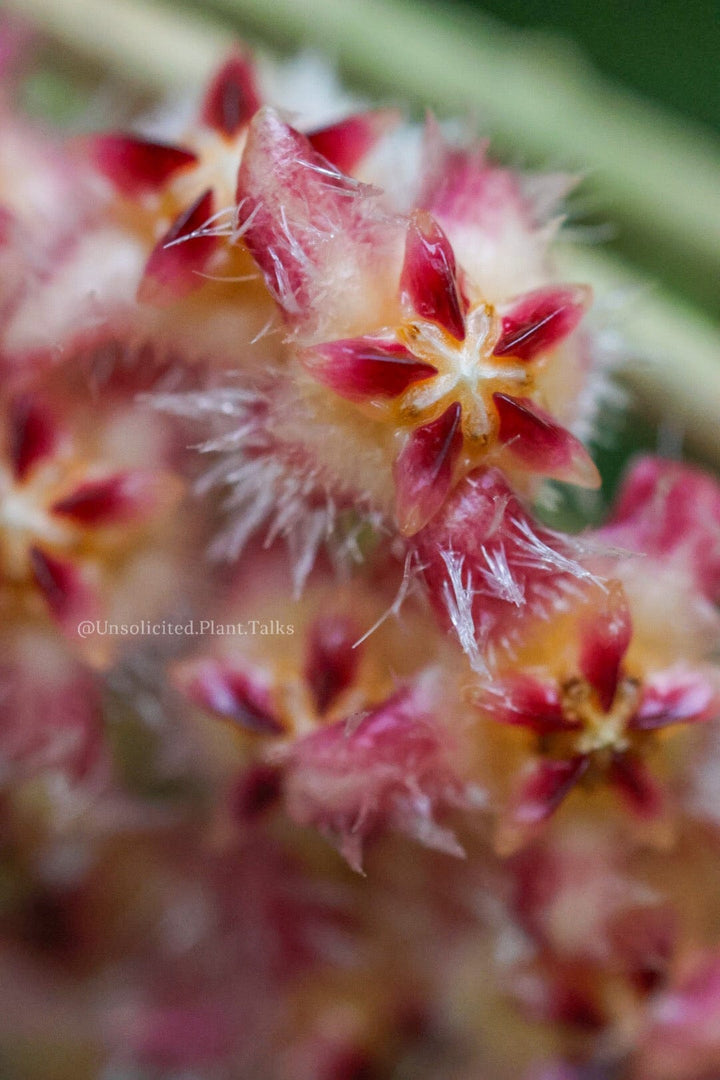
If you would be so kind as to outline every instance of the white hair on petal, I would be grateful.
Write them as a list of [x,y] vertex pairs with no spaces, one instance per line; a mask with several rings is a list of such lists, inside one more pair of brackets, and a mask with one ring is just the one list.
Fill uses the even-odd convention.
[[[545,543],[533,530],[529,523],[514,517],[512,524],[519,535],[515,541],[518,553],[514,560],[519,564],[546,572],[550,570],[559,571],[602,587],[602,580],[577,561]],[[569,547],[568,537],[558,537],[565,547]]]
[[296,461],[289,465],[285,458],[286,447],[274,441],[264,422],[269,399],[260,389],[224,388],[193,392],[143,395],[156,409],[196,420],[211,417],[234,422],[231,429],[221,431],[193,447],[201,454],[223,455],[194,482],[198,496],[216,489],[224,494],[221,505],[228,522],[211,544],[207,555],[217,561],[236,561],[251,538],[264,530],[264,545],[268,547],[281,537],[290,554],[294,595],[299,597],[321,549],[325,548],[339,571],[363,559],[357,536],[368,526],[380,531],[383,521],[382,513],[353,501],[357,513],[349,520],[340,522],[338,499],[343,493],[333,490],[321,468],[309,462],[300,467]]
[[516,606],[520,606],[525,603],[525,596],[523,586],[514,578],[508,562],[505,546],[501,544],[494,551],[490,551],[483,545],[481,551],[488,567],[488,570],[480,570],[487,584],[487,592],[494,597],[504,600]]
[[462,649],[468,657],[472,669],[480,674],[486,675],[488,671],[487,665],[480,652],[473,614],[473,599],[476,594],[470,573],[463,579],[464,557],[451,550],[441,550],[440,554],[445,564],[449,580],[443,583],[443,596],[448,613]]
[[382,625],[392,616],[398,616],[402,606],[413,587],[418,582],[417,573],[423,569],[421,566],[413,566],[413,562],[417,558],[415,551],[409,550],[406,555],[401,582],[395,597],[389,607],[365,633],[353,645],[353,650],[361,645]]

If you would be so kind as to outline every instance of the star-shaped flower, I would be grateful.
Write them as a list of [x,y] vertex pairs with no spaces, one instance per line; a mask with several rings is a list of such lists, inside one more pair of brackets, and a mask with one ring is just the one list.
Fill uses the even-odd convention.
[[720,695],[705,673],[678,665],[644,675],[626,668],[625,659],[632,637],[632,621],[625,596],[618,583],[611,583],[604,608],[579,621],[577,671],[558,681],[528,672],[502,677],[481,691],[478,701],[484,712],[498,723],[527,729],[535,734],[538,755],[521,779],[512,802],[508,832],[511,842],[547,821],[577,784],[592,785],[606,779],[638,819],[657,820],[666,807],[663,792],[644,761],[661,731],[678,725],[710,720],[720,711]]
[[456,266],[453,250],[442,229],[426,211],[415,211],[409,220],[400,288],[406,318],[400,326],[371,335],[325,343],[303,350],[301,359],[311,374],[341,396],[366,408],[372,416],[385,415],[397,428],[400,446],[394,469],[398,520],[403,534],[413,535],[435,514],[456,482],[488,457],[504,468],[593,487],[599,484],[599,473],[582,444],[539,405],[536,379],[547,359],[547,354],[575,329],[589,300],[589,290],[582,286],[549,286],[521,295],[500,309],[484,301],[471,306],[463,291],[463,274]]
[[15,399],[8,410],[6,457],[0,459],[0,582],[9,589],[23,591],[32,586],[40,593],[53,617],[72,637],[77,633],[79,621],[96,619],[100,609],[99,586],[103,564],[113,562],[135,530],[145,524],[173,499],[178,484],[159,469],[112,469],[99,462],[85,459],[70,434],[60,426],[52,410],[37,398],[25,396]]
[[[149,226],[157,232],[138,293],[139,301],[164,305],[198,289],[220,250],[222,236],[233,234],[237,175],[247,137],[249,123],[263,102],[256,67],[248,55],[236,50],[218,71],[206,91],[197,120],[182,137],[182,146],[154,141],[122,132],[102,134],[85,141],[94,166],[111,181],[118,194],[149,214]],[[317,150],[345,171],[353,168],[397,117],[395,110],[377,110],[352,116],[309,133],[308,139]],[[234,251],[228,245],[224,254],[230,257]]]
[[457,855],[463,853],[452,831],[435,820],[438,811],[470,803],[450,762],[449,736],[437,724],[440,685],[435,673],[427,672],[390,692],[368,682],[361,670],[361,652],[353,647],[357,632],[346,616],[327,615],[317,618],[310,629],[302,666],[292,672],[284,663],[277,670],[263,669],[241,658],[203,659],[181,662],[175,673],[175,683],[194,704],[260,738],[258,757],[239,779],[233,799],[235,812],[246,822],[282,797],[290,817],[300,825],[315,827],[337,846],[353,868],[361,870],[363,842],[384,829],[398,829],[432,847]]

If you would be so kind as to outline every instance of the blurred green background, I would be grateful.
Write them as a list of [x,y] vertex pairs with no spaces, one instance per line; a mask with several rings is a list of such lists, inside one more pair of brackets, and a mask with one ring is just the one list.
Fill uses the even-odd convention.
[[483,0],[447,0],[458,8],[488,13],[515,27],[559,35],[580,47],[603,73],[656,100],[720,131],[720,3],[715,0],[625,0]]

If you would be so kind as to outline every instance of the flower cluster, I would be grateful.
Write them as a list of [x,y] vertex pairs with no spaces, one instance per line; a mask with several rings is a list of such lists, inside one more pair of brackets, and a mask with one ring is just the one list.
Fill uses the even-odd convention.
[[[130,130],[62,137],[38,130],[12,106],[19,56],[4,72],[0,150],[0,597],[3,648],[0,674],[0,970],[13,989],[0,1020],[0,1059],[9,1076],[87,1080],[472,1080],[709,1080],[720,1073],[720,915],[716,856],[720,767],[720,483],[699,468],[650,456],[632,462],[603,523],[569,535],[541,520],[554,482],[596,490],[602,481],[590,451],[609,376],[590,286],[557,279],[552,251],[570,178],[525,175],[497,164],[476,141],[348,100],[315,61],[297,82],[238,48],[220,68],[191,116]],[[6,24],[0,63],[20,46]]]

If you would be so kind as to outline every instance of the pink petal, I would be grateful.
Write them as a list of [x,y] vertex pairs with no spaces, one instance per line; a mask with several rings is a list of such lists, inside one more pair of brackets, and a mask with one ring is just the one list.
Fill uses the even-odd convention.
[[80,570],[68,561],[48,554],[37,548],[33,548],[30,553],[33,576],[37,586],[43,594],[52,614],[67,632],[77,632],[79,622],[95,619],[97,610],[97,598],[95,593],[83,579]]
[[394,478],[396,489],[396,510],[400,528],[405,536],[413,535],[433,516],[442,505],[452,486],[454,468],[462,449],[461,410],[459,403],[454,403],[436,420],[412,432],[394,465]]
[[557,286],[537,290],[520,297],[502,317],[502,333],[494,352],[496,356],[512,356],[528,361],[534,359],[538,354],[551,348],[565,338],[575,329],[591,299],[591,290],[584,286]]
[[9,454],[17,478],[23,481],[32,467],[53,454],[59,440],[59,432],[50,411],[37,401],[26,396],[14,399],[9,410]]
[[634,730],[649,731],[679,723],[699,722],[711,719],[720,711],[720,703],[716,690],[701,673],[673,669],[659,673],[645,681],[641,704],[628,726]]
[[338,247],[338,237],[342,237],[343,274],[348,274],[348,265],[356,257],[358,267],[367,263],[369,244],[374,245],[376,233],[368,234],[363,197],[369,190],[341,173],[314,149],[306,137],[284,123],[272,109],[262,108],[252,120],[239,171],[236,196],[243,227],[243,240],[264,275],[267,286],[288,317],[318,319],[311,302],[314,285],[319,279],[326,288],[336,284],[334,277]]
[[261,105],[260,97],[256,84],[254,67],[251,61],[238,53],[228,59],[213,79],[207,91],[201,110],[201,122],[228,137],[233,137],[248,124]]
[[538,523],[516,497],[503,473],[497,468],[480,468],[459,482],[439,511],[415,537],[413,546],[427,587],[429,599],[445,628],[455,631],[468,655],[477,662],[488,644],[505,650],[509,642],[517,644],[537,629],[537,618],[546,619],[549,605],[566,603],[567,591],[593,590],[592,578],[572,537],[551,531]]
[[651,819],[659,817],[665,808],[665,799],[661,788],[649,771],[645,763],[627,753],[615,753],[610,768],[609,777],[610,781],[622,797],[628,807],[640,818]]
[[160,478],[157,474],[138,470],[115,474],[100,480],[85,482],[69,495],[53,504],[51,511],[69,518],[80,525],[95,527],[127,522],[146,516],[156,505],[159,495]]
[[720,600],[720,485],[716,477],[695,467],[649,455],[641,458],[631,467],[624,481],[608,524],[598,534],[608,542],[658,558],[670,558],[684,563],[704,594],[711,600]]
[[400,286],[403,297],[418,315],[439,324],[458,340],[465,339],[465,320],[457,283],[455,259],[451,245],[441,228],[427,212],[417,211],[412,214],[408,227],[404,262]]
[[540,475],[585,487],[596,488],[601,485],[601,478],[595,465],[582,443],[566,429],[555,423],[551,416],[543,411],[529,399],[512,397],[501,393],[494,393],[493,398],[499,418],[499,439],[519,461]]
[[350,173],[375,146],[386,132],[397,125],[401,117],[397,109],[383,109],[369,111],[353,115],[338,122],[311,132],[308,136],[309,141],[315,150],[342,172]]
[[618,582],[612,582],[604,608],[585,621],[580,628],[579,668],[583,676],[596,690],[602,707],[606,712],[611,708],[617,689],[622,664],[632,636],[632,623],[626,596]]
[[252,674],[233,667],[223,661],[205,660],[180,669],[179,683],[186,696],[197,705],[222,717],[233,721],[253,732],[269,735],[283,734],[285,729],[275,710],[268,684]]
[[429,845],[459,856],[462,852],[452,833],[436,821],[438,810],[464,804],[464,789],[450,763],[448,730],[434,719],[438,706],[435,690],[429,700],[422,684],[402,690],[361,717],[334,722],[295,742],[290,749],[284,784],[288,813],[299,825],[316,827],[336,843],[353,868],[360,869],[363,840],[382,831],[400,830]]
[[312,693],[318,713],[323,714],[333,704],[338,696],[351,685],[355,678],[361,654],[359,649],[352,648],[359,634],[349,619],[339,616],[326,616],[316,620],[311,630],[308,653],[304,674]]
[[148,259],[137,296],[139,302],[163,305],[182,297],[196,288],[201,284],[200,272],[204,271],[218,244],[219,237],[211,235],[192,236],[206,225],[213,212],[213,193],[208,189],[197,198],[188,209],[181,213],[165,235],[156,244]]
[[148,192],[157,191],[178,171],[197,162],[197,155],[180,147],[150,141],[129,135],[118,133],[93,136],[87,140],[89,153],[97,169],[112,182],[119,192],[129,198],[136,198]]
[[519,674],[494,681],[478,701],[481,708],[497,722],[509,725],[526,727],[541,735],[564,730],[572,730],[579,726],[577,722],[567,720],[563,714],[557,684],[543,681],[531,675]]
[[512,811],[513,821],[519,826],[530,827],[543,823],[554,813],[588,768],[589,760],[588,755],[579,755],[569,760],[542,760],[537,763],[523,781]]
[[347,400],[360,402],[377,398],[393,398],[402,394],[411,384],[436,374],[436,368],[419,360],[400,343],[367,337],[330,342],[305,351],[302,357],[304,365],[312,375]]
[[720,1030],[718,1026],[718,1003],[720,999],[720,957],[715,946],[714,951],[696,950],[680,968],[676,982],[664,992],[660,992],[650,1004],[648,1019],[642,1038],[639,1076],[665,1080],[680,1078],[684,1080],[716,1080],[720,1060]]

